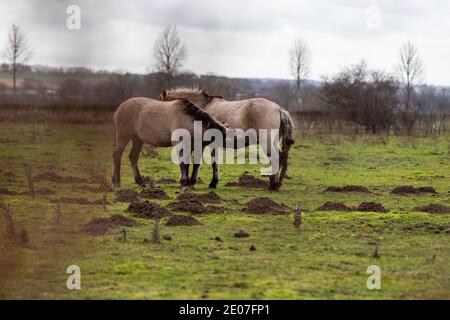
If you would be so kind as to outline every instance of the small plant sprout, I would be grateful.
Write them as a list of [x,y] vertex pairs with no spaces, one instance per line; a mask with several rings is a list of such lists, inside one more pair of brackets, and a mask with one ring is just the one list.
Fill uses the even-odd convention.
[[296,229],[300,229],[302,223],[301,212],[298,202],[297,202],[296,206],[294,210],[294,216],[293,214],[294,220],[293,224]]
[[375,244],[374,253],[373,251],[372,257],[376,259],[380,259],[381,257],[379,253],[378,246],[378,244]]
[[157,243],[161,243],[160,236],[160,228],[159,224],[160,222],[160,218],[155,218],[154,221],[155,221],[154,226],[152,233],[152,242]]

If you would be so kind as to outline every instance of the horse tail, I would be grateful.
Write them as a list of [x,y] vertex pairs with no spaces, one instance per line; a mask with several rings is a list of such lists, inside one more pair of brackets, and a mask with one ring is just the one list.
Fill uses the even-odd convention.
[[281,150],[282,153],[289,151],[290,146],[295,142],[292,136],[295,127],[292,119],[287,110],[280,110],[280,137],[282,149]]
[[184,110],[186,114],[190,115],[195,119],[193,120],[201,121],[205,124],[208,129],[212,128],[214,129],[218,129],[225,137],[226,133],[226,129],[225,126],[224,126],[218,122],[210,115],[199,107],[194,104],[189,100],[185,98],[180,99],[185,103],[186,106],[185,106]]
[[286,110],[282,109],[280,112],[280,136],[279,136],[281,144],[281,149],[279,153],[280,166],[278,174],[278,181],[275,187],[276,190],[278,190],[282,183],[285,176],[288,165],[288,155],[291,145],[294,144],[294,140],[292,136],[295,127],[292,119],[289,114]]

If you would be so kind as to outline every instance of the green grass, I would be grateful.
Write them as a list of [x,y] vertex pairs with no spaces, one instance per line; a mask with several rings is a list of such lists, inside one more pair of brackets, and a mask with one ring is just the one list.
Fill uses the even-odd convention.
[[[430,229],[414,227],[419,223],[427,222],[439,225],[450,222],[449,216],[412,212],[414,206],[431,203],[450,204],[450,150],[449,135],[438,138],[417,138],[413,141],[403,137],[392,137],[387,140],[378,136],[349,137],[333,135],[297,136],[290,157],[289,176],[280,193],[224,186],[226,182],[236,180],[245,171],[257,175],[260,167],[244,165],[222,165],[221,170],[222,179],[216,192],[224,199],[238,199],[241,205],[256,197],[269,197],[292,208],[298,201],[304,213],[301,231],[294,229],[292,215],[253,215],[242,212],[242,206],[226,202],[229,214],[211,214],[195,216],[203,225],[192,227],[168,227],[162,224],[161,234],[172,234],[172,241],[164,241],[160,244],[144,243],[143,239],[151,237],[153,221],[138,219],[141,226],[127,228],[128,241],[119,241],[120,228],[104,236],[90,236],[80,232],[80,227],[92,218],[118,213],[128,216],[125,203],[114,202],[112,193],[108,194],[109,205],[105,213],[100,206],[62,204],[62,224],[56,226],[52,223],[54,206],[47,198],[64,197],[86,197],[92,200],[100,199],[102,194],[72,189],[72,185],[41,182],[34,183],[36,189],[50,188],[56,194],[48,196],[1,196],[3,202],[10,205],[17,227],[27,229],[31,241],[29,246],[18,246],[2,240],[0,246],[0,297],[6,298],[133,299],[366,299],[415,299],[450,298],[450,276],[449,233],[435,233]],[[87,177],[91,167],[106,167],[111,171],[112,135],[110,126],[36,126],[37,135],[33,142],[30,125],[0,123],[0,169],[16,173],[16,178],[0,177],[0,187],[19,192],[26,190],[25,164],[32,166],[33,174],[51,170],[63,175]],[[158,149],[158,157],[141,157],[139,165],[144,176],[178,178],[178,168],[170,162],[170,149]],[[326,201],[340,201],[353,206],[363,201],[377,201],[389,209],[390,213],[336,212],[321,212],[314,210]],[[397,196],[388,193],[395,185],[434,185],[439,195]],[[73,264],[80,265],[82,276],[82,290],[66,290],[66,267]],[[328,186],[340,186],[348,184],[364,185],[371,190],[372,194],[335,194],[322,191]],[[368,290],[366,286],[368,265],[378,265],[381,269],[381,290]],[[139,189],[134,183],[125,151],[122,169],[122,187]],[[200,176],[207,183],[196,186],[198,192],[206,192],[212,169],[204,165]],[[173,201],[180,187],[173,185],[162,185]],[[251,237],[242,239],[234,238],[233,233],[241,229],[247,231]],[[376,243],[379,247],[380,260],[372,257]],[[0,232],[4,233],[4,220],[0,218]],[[253,244],[257,251],[248,250]],[[213,240],[217,235],[223,242]],[[171,201],[158,201],[165,205]]]

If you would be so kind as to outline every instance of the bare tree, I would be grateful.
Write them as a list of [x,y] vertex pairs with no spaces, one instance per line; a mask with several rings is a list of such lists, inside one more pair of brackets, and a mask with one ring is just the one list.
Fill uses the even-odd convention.
[[407,43],[404,43],[400,50],[399,57],[398,65],[397,66],[398,72],[403,84],[405,92],[405,107],[408,109],[412,108],[414,104],[413,98],[414,94],[414,88],[424,75],[424,66],[421,58],[418,53],[418,49],[412,42],[408,41]]
[[406,43],[404,43],[400,50],[397,68],[402,84],[404,91],[404,102],[405,108],[401,113],[401,117],[403,124],[405,127],[408,135],[412,135],[415,123],[417,122],[418,112],[416,109],[414,100],[415,96],[415,87],[424,75],[424,65],[418,53],[418,49],[410,40]]
[[165,74],[168,88],[171,86],[172,78],[180,69],[187,56],[186,49],[178,34],[177,27],[173,25],[169,25],[164,27],[161,33],[155,43],[153,49],[154,53],[154,57],[156,60],[156,66],[157,70]]
[[3,54],[5,59],[9,62],[11,66],[10,70],[12,74],[13,78],[13,98],[16,94],[16,81],[18,74],[18,70],[20,66],[28,61],[31,57],[32,52],[27,45],[25,36],[20,30],[19,26],[13,25],[12,26],[9,32],[7,45],[6,49]]
[[289,63],[291,74],[295,77],[296,83],[296,93],[295,91],[297,102],[301,97],[301,87],[302,83],[306,77],[310,73],[311,67],[311,53],[307,44],[303,39],[299,38],[295,40],[295,41],[293,46],[290,51],[290,58]]

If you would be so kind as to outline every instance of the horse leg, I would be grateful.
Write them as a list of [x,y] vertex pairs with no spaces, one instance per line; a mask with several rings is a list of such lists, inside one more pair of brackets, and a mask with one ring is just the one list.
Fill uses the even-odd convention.
[[141,150],[143,145],[143,141],[136,136],[135,135],[132,139],[132,146],[131,150],[129,154],[129,158],[133,172],[136,184],[143,185],[143,180],[140,173],[138,166],[138,161]]
[[[196,157],[193,165],[193,168],[189,182],[189,184],[193,186],[197,183],[198,179],[199,172],[202,162],[202,156],[199,157],[201,158],[197,161]],[[202,153],[203,155],[203,151],[205,146],[203,146],[202,149]],[[194,151],[194,155],[196,156],[195,153]]]
[[201,165],[202,164],[193,164],[193,168],[190,180],[189,179],[189,184],[193,186],[197,183],[199,172]]
[[[212,164],[213,174],[212,179],[209,185],[210,188],[216,188],[219,181],[219,164],[216,162],[218,161],[213,161]],[[215,150],[212,150],[211,155],[212,158],[216,157],[215,156]]]
[[181,175],[180,179],[180,183],[182,187],[187,186],[189,186],[189,164],[181,163],[180,166],[180,171]]
[[279,172],[280,174],[280,158],[278,158],[278,167],[274,162],[272,158],[271,160],[272,150],[272,143],[275,148],[274,151],[279,149],[278,148],[275,141],[271,142],[271,137],[270,130],[267,135],[266,142],[267,145],[263,144],[260,144],[260,146],[270,161],[271,165],[271,169],[272,173],[269,177],[269,185],[268,189],[271,191],[276,191],[279,189],[280,185],[279,179],[280,177]]
[[121,180],[120,176],[121,162],[122,155],[123,151],[128,143],[130,139],[129,137],[120,139],[116,137],[116,144],[115,149],[113,153],[113,163],[114,167],[113,172],[113,180],[114,188],[120,188]]

